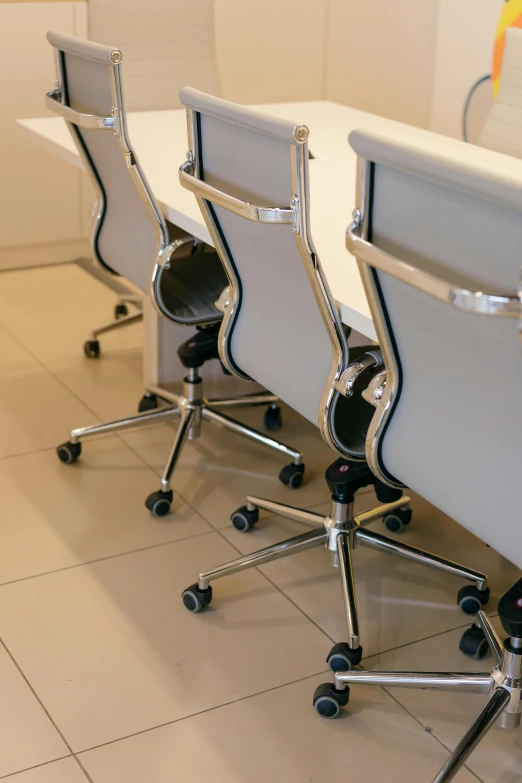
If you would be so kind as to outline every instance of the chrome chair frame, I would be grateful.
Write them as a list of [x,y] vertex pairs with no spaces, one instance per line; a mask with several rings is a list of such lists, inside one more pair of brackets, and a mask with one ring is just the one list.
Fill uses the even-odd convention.
[[[199,438],[201,421],[209,421],[253,440],[291,458],[292,462],[281,470],[279,478],[286,485],[297,488],[303,481],[304,467],[301,452],[220,412],[220,408],[266,405],[273,406],[279,401],[275,395],[265,392],[232,398],[206,399],[203,395],[203,385],[197,370],[191,369],[184,381],[182,395],[175,394],[157,385],[148,384],[137,415],[71,430],[69,442],[60,445],[57,449],[60,460],[68,465],[75,462],[81,454],[81,441],[89,437],[145,426],[178,415],[180,422],[169,457],[161,478],[161,489],[150,494],[146,500],[146,507],[156,516],[163,516],[169,512],[173,499],[171,480],[185,441]],[[55,48],[55,58],[58,77],[54,90],[46,94],[46,106],[64,119],[84,161],[98,197],[97,207],[91,241],[97,259],[104,268],[108,268],[99,254],[97,241],[105,215],[105,197],[96,170],[84,145],[79,128],[113,133],[118,141],[120,149],[143,201],[157,229],[157,244],[150,284],[150,296],[160,315],[176,322],[162,302],[160,287],[161,274],[169,265],[174,254],[187,242],[197,242],[194,237],[188,236],[170,242],[166,223],[142,170],[130,141],[125,112],[121,70],[122,52],[114,48],[110,54],[111,65],[110,76],[112,104],[111,116],[105,117],[78,112],[65,104],[65,96],[62,86],[65,82],[62,54]],[[141,319],[142,314],[137,312],[92,333],[94,337],[101,333]],[[207,320],[205,325],[216,323],[215,319]],[[166,404],[157,408],[159,401]]]
[[[377,408],[369,430],[366,446],[368,461],[373,472],[384,482],[396,487],[401,486],[397,480],[384,472],[377,455],[378,443],[396,402],[399,382],[399,375],[390,335],[379,298],[373,268],[383,271],[397,279],[433,297],[463,311],[488,317],[517,319],[520,323],[522,348],[522,281],[518,297],[486,293],[482,290],[470,291],[466,285],[461,287],[415,267],[381,250],[368,241],[368,217],[371,194],[373,164],[365,160],[359,160],[358,202],[361,206],[354,213],[354,220],[347,232],[347,248],[356,258],[370,304],[385,363],[385,369],[367,392],[366,399]],[[364,671],[335,672],[335,685],[327,696],[343,705],[348,702],[350,684],[486,693],[491,693],[488,702],[434,779],[432,783],[449,783],[456,775],[477,745],[497,720],[501,728],[515,728],[520,725],[522,706],[522,639],[513,637],[502,643],[487,615],[480,610],[477,616],[477,626],[481,628],[497,663],[490,673],[472,674],[468,673]]]
[[[293,130],[294,147],[291,153],[292,203],[287,206],[261,207],[238,199],[199,179],[199,147],[196,111],[187,108],[188,137],[191,147],[179,171],[180,184],[195,194],[210,233],[222,259],[230,281],[230,289],[223,306],[225,314],[220,334],[220,353],[223,363],[235,374],[245,377],[235,365],[229,352],[230,336],[239,305],[240,286],[214,218],[210,205],[215,204],[251,221],[274,225],[290,225],[332,344],[332,365],[319,407],[319,427],[323,438],[333,451],[356,462],[364,462],[365,458],[348,452],[338,440],[332,426],[332,404],[336,395],[352,396],[355,382],[364,370],[383,363],[379,350],[368,352],[360,362],[348,364],[347,346],[339,316],[328,290],[309,229],[309,206],[307,196],[308,148],[307,143],[309,132],[307,126],[297,125]],[[286,557],[323,544],[330,551],[333,567],[340,567],[348,633],[348,642],[334,645],[327,659],[330,667],[351,668],[359,663],[362,657],[358,625],[352,551],[359,543],[418,562],[473,582],[476,589],[476,607],[487,602],[489,595],[486,575],[423,550],[400,543],[372,531],[363,530],[363,525],[408,507],[409,497],[384,504],[358,515],[354,514],[353,502],[333,495],[330,514],[326,516],[258,497],[248,496],[246,505],[231,515],[232,522],[238,516],[238,529],[245,530],[258,519],[259,509],[313,526],[313,530],[199,574],[198,581],[182,592],[182,600],[189,611],[198,612],[212,601],[211,583],[216,579]]]
[[200,179],[200,156],[197,111],[187,108],[187,127],[189,146],[187,161],[179,168],[179,177],[181,185],[194,193],[215,247],[218,251],[230,283],[228,295],[224,304],[224,315],[219,337],[219,350],[221,359],[226,369],[239,377],[248,378],[234,362],[230,350],[231,337],[240,304],[240,287],[234,267],[230,260],[210,205],[215,204],[249,220],[268,225],[291,225],[296,244],[330,339],[332,350],[332,364],[324,389],[320,405],[318,425],[323,439],[335,451],[356,461],[365,460],[362,455],[347,454],[332,428],[330,410],[340,389],[336,387],[349,363],[347,345],[341,321],[334,302],[328,292],[328,285],[314,246],[309,225],[309,204],[307,196],[308,158],[308,145],[309,129],[304,125],[296,125],[293,131],[293,142],[290,153],[291,183],[293,196],[290,205],[262,207],[247,203],[213,187]]

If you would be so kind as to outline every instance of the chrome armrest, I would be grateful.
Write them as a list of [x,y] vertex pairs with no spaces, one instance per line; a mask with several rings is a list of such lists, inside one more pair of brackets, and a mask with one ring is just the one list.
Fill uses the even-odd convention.
[[455,285],[431,273],[410,264],[384,251],[361,237],[361,212],[357,208],[354,212],[354,221],[347,230],[346,239],[347,249],[360,261],[397,279],[430,296],[465,312],[496,317],[522,319],[522,291],[516,296],[506,296],[484,292],[477,286],[477,290],[469,290]]
[[204,182],[193,175],[193,167],[192,156],[179,168],[179,181],[183,187],[210,202],[249,220],[263,223],[280,225],[285,224],[292,225],[298,234],[298,219],[297,198],[292,199],[293,205],[289,207],[263,207],[254,205],[236,198]]
[[361,394],[364,399],[373,406],[377,407],[383,396],[386,385],[386,371],[383,370],[374,376],[368,386]]
[[193,236],[187,235],[187,236],[176,239],[162,250],[159,255],[157,263],[160,268],[168,270],[170,267],[171,258],[178,249],[186,244],[191,243],[195,241]]
[[[61,115],[66,121],[86,129],[97,130],[105,130],[109,129],[116,130],[116,116],[106,117],[81,113],[76,111],[62,102],[62,94],[61,89],[57,89],[46,94],[46,105],[54,113]],[[116,110],[112,109],[115,115]]]
[[382,355],[378,349],[367,352],[359,361],[351,364],[346,368],[339,378],[334,384],[334,389],[346,397],[353,397],[353,392],[356,381],[365,370],[372,367],[380,367],[383,363]]

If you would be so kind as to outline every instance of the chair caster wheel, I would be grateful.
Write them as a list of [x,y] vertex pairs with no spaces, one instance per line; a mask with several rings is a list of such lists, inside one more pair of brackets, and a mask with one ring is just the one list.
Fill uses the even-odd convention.
[[386,515],[383,519],[383,523],[388,531],[396,534],[401,533],[406,525],[410,524],[412,517],[412,509],[397,509],[397,510]]
[[162,517],[166,515],[170,512],[171,505],[173,501],[173,490],[166,492],[159,490],[150,494],[145,501],[145,505],[152,513],[155,517]]
[[291,464],[284,467],[279,474],[279,480],[285,485],[292,488],[298,488],[302,485],[304,478],[304,472],[305,468],[304,464]]
[[123,303],[120,303],[115,305],[114,310],[114,319],[117,320],[128,315],[129,314],[127,306]]
[[69,441],[58,446],[56,450],[59,460],[65,464],[71,464],[75,463],[81,454],[82,447],[80,442],[76,443],[73,443]]
[[100,345],[98,340],[88,340],[84,343],[83,350],[84,348],[84,353],[87,358],[99,358],[100,354]]
[[139,403],[138,408],[139,413],[152,411],[158,407],[158,399],[156,395],[146,393],[141,399]]
[[459,645],[459,649],[466,655],[476,660],[481,660],[489,653],[489,644],[482,629],[472,624],[472,626],[466,630],[461,638]]
[[485,658],[489,651],[489,645],[483,630],[475,625],[473,625],[463,633],[459,645],[459,650],[470,657],[475,659],[476,661],[480,661]]
[[490,595],[490,589],[480,590],[476,587],[472,585],[466,585],[459,590],[457,600],[460,609],[467,615],[475,615],[484,606],[488,603]]
[[266,411],[264,417],[264,428],[269,431],[277,431],[281,429],[282,423],[282,414],[280,406],[275,405],[271,405]]
[[315,711],[322,717],[328,719],[332,719],[338,716],[342,708],[348,704],[350,692],[349,686],[342,690],[337,690],[333,684],[329,683],[325,683],[318,686],[314,693],[313,704]]
[[329,667],[332,672],[337,672],[350,671],[361,662],[363,650],[361,646],[354,649],[350,648],[346,643],[338,643],[333,646],[326,660]]
[[243,505],[234,512],[233,513],[230,518],[234,527],[241,532],[246,532],[252,528],[259,520],[259,509],[249,510],[247,506]]
[[183,603],[187,610],[193,613],[197,613],[210,604],[212,600],[212,587],[210,586],[205,590],[200,589],[197,583],[195,583],[183,591],[182,596]]

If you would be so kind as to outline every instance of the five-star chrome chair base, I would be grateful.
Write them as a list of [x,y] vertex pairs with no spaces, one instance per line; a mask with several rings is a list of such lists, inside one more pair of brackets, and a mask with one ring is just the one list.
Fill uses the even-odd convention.
[[[210,604],[212,597],[211,583],[217,579],[271,562],[319,546],[324,546],[329,552],[334,566],[340,569],[348,634],[348,640],[334,645],[326,660],[333,672],[347,671],[359,664],[362,658],[356,600],[356,592],[351,552],[360,544],[422,564],[475,583],[460,589],[457,602],[466,614],[475,614],[490,599],[486,575],[416,547],[400,542],[376,532],[365,529],[366,524],[409,506],[409,498],[404,496],[390,503],[383,504],[354,516],[353,502],[332,495],[330,514],[325,516],[315,512],[256,497],[248,496],[246,505],[232,515],[232,520],[237,529],[246,530],[257,521],[260,509],[309,525],[312,529],[279,543],[201,573],[197,582],[182,592],[182,601],[189,611],[198,612]],[[342,703],[327,704],[323,701],[326,711],[324,717],[334,717],[330,712],[339,713]],[[318,701],[315,708],[321,713],[321,705]],[[239,513],[239,522],[234,517]]]
[[[211,422],[222,426],[226,429],[240,434],[291,458],[292,462],[280,471],[279,478],[284,485],[297,489],[303,482],[305,466],[302,459],[302,453],[291,447],[222,413],[219,409],[232,407],[270,405],[264,420],[268,427],[277,430],[278,426],[268,426],[269,421],[277,423],[277,416],[272,418],[271,413],[277,410],[278,398],[267,392],[239,397],[208,400],[203,396],[203,382],[197,369],[189,369],[183,385],[183,393],[179,395],[171,393],[160,387],[150,386],[140,404],[140,414],[72,430],[69,441],[58,446],[57,453],[60,460],[68,465],[76,462],[81,453],[81,442],[86,438],[150,425],[165,419],[179,417],[180,421],[166,466],[161,479],[161,488],[147,497],[145,505],[156,516],[163,516],[169,513],[173,499],[171,480],[185,442],[199,438],[202,422]],[[158,407],[160,400],[166,402],[166,406]]]

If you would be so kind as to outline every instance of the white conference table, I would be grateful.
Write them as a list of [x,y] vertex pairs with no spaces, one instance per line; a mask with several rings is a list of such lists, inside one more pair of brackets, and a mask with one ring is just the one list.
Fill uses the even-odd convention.
[[[273,115],[307,125],[310,129],[309,148],[315,158],[310,161],[310,211],[312,236],[322,265],[333,294],[338,304],[343,322],[366,337],[374,340],[376,336],[367,301],[355,260],[348,252],[345,245],[345,233],[355,205],[356,157],[347,140],[349,132],[356,128],[366,128],[395,134],[408,127],[394,121],[328,101],[267,104],[255,107]],[[130,138],[153,191],[166,218],[188,232],[207,242],[211,240],[193,194],[180,186],[177,169],[184,162],[187,149],[186,116],[184,110],[129,112],[128,121]],[[173,331],[180,328],[157,317],[150,306],[145,312],[146,345],[145,380],[156,384],[178,379],[179,371],[171,359]],[[45,148],[77,167],[83,169],[81,158],[63,119],[52,117],[17,120],[18,125]]]

